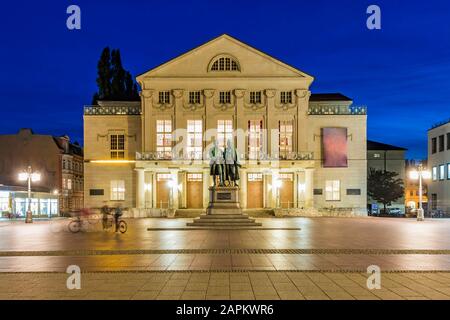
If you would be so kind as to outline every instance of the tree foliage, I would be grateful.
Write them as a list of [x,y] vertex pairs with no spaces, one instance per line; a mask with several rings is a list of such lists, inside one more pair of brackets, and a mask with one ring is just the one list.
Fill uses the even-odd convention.
[[97,104],[98,99],[99,100],[130,101],[139,101],[139,97],[137,85],[133,79],[131,73],[123,68],[119,49],[110,50],[109,47],[103,48],[97,67],[97,81],[98,90],[93,97],[93,104]]
[[403,180],[397,177],[399,175],[395,172],[386,171],[370,168],[368,178],[368,195],[373,199],[383,204],[384,208],[384,212],[386,212],[386,206],[391,205],[391,203],[401,198],[404,194]]

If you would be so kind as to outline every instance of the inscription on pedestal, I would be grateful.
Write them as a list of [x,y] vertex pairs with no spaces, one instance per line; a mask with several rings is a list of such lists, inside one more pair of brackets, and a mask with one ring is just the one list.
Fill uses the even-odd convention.
[[217,193],[217,200],[231,200],[231,193],[227,192],[219,192],[221,193]]

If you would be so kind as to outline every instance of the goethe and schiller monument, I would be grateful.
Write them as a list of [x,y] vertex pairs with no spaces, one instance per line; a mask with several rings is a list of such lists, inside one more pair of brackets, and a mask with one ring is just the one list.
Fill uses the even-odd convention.
[[[252,210],[284,211],[295,215],[329,214],[366,215],[366,107],[354,106],[351,99],[339,93],[324,93],[312,94],[309,90],[313,77],[250,46],[228,35],[222,35],[138,76],[137,80],[141,88],[141,102],[100,101],[98,106],[86,106],[84,110],[85,182],[85,206],[100,207],[107,201],[113,204],[119,202],[125,207],[129,207],[134,216],[149,216],[163,212],[174,214],[186,210],[203,213],[216,211],[211,203],[236,200],[239,209],[244,212]],[[220,195],[217,189],[233,188],[231,195]]]

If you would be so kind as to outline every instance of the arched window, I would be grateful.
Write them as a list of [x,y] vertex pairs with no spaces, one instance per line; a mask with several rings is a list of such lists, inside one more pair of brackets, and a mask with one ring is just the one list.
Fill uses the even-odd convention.
[[236,59],[233,58],[229,56],[223,56],[222,54],[222,56],[214,58],[210,65],[209,71],[240,71],[240,67],[239,64]]

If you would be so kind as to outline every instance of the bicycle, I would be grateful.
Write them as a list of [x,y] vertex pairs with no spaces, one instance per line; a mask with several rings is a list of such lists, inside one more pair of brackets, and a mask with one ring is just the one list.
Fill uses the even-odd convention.
[[73,233],[77,233],[83,229],[87,229],[89,223],[85,220],[83,220],[79,217],[77,217],[69,223],[68,227],[69,231]]
[[[127,224],[123,219],[119,219],[118,224],[118,228],[119,232],[123,234],[124,233],[127,231]],[[114,218],[108,218],[105,225],[104,226],[104,230],[108,230],[107,231],[113,227],[114,226],[115,228],[115,223]]]

